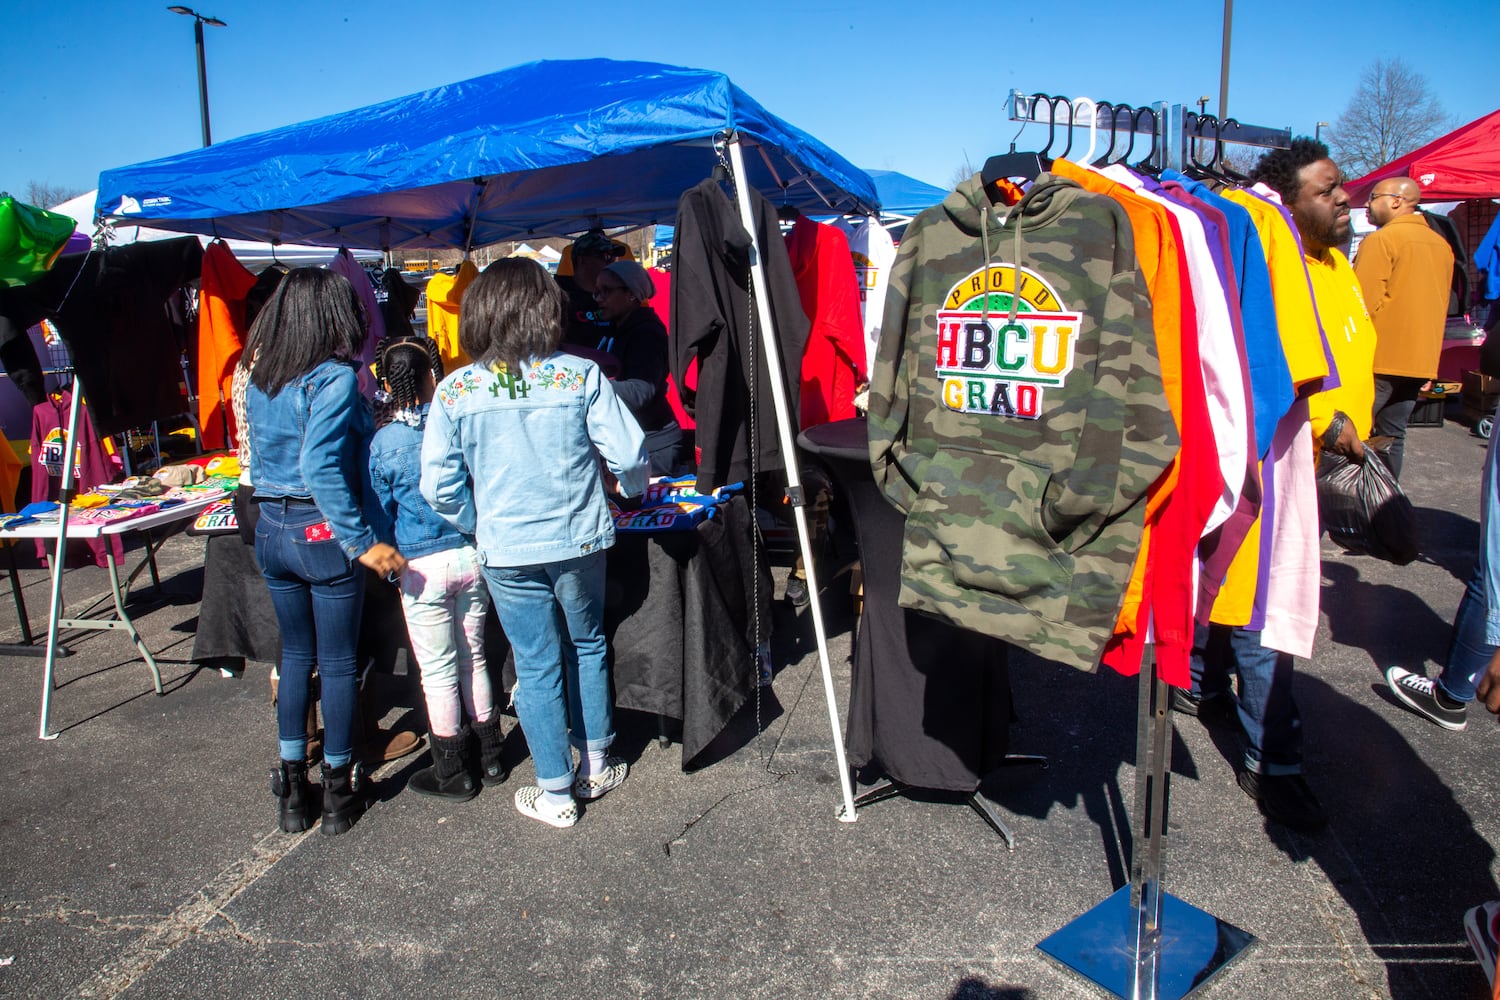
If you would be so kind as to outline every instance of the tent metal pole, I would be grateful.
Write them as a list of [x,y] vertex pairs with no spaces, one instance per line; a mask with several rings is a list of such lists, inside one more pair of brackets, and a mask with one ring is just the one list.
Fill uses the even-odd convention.
[[[736,132],[727,143],[735,178],[734,185],[741,221],[752,240],[751,274],[780,445],[785,462],[790,492],[800,499],[802,492],[796,452],[768,292],[762,266],[763,257],[759,245],[740,139]],[[799,499],[793,506],[801,554],[807,577],[811,616],[814,627],[843,800],[838,820],[851,823],[857,819],[831,670],[819,588],[804,504]],[[755,375],[752,371],[748,379],[753,388]]]
[[57,653],[59,622],[61,613],[62,585],[66,552],[68,523],[68,507],[74,480],[74,456],[77,451],[77,435],[83,388],[75,373],[73,384],[69,416],[63,452],[63,473],[59,496],[60,505],[58,530],[52,565],[52,578],[49,607],[49,618],[39,726],[39,739],[46,740],[56,739],[56,734],[49,732],[51,694],[54,688],[54,670]]

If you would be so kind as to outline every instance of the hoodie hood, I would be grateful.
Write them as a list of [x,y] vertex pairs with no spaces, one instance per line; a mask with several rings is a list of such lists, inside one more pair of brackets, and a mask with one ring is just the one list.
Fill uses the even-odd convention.
[[943,209],[956,225],[968,235],[980,236],[987,227],[991,234],[1014,218],[1021,218],[1023,228],[1030,229],[1046,224],[1064,211],[1082,189],[1076,182],[1050,173],[1041,173],[1016,206],[993,206],[985,192],[981,175],[976,173],[960,183],[941,203]]

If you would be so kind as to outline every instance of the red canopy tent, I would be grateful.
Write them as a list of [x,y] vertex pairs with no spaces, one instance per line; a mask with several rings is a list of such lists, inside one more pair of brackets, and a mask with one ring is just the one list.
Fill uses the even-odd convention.
[[1389,163],[1344,186],[1354,206],[1361,207],[1366,204],[1371,190],[1378,181],[1393,177],[1406,176],[1415,180],[1421,189],[1423,202],[1435,202],[1500,197],[1500,110],[1496,110]]

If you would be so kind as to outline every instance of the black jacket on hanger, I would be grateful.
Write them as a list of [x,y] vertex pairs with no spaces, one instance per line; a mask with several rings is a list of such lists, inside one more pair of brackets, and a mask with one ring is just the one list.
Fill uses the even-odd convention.
[[[691,361],[698,360],[697,391],[681,388],[684,404],[697,423],[696,441],[700,450],[698,484],[701,491],[748,478],[753,467],[760,471],[786,468],[778,440],[767,365],[760,339],[760,324],[751,295],[750,254],[752,243],[734,204],[717,181],[706,180],[684,194],[679,203],[674,240],[671,316],[671,367],[678,387],[685,387],[684,377]],[[751,200],[780,358],[779,377],[785,390],[792,432],[798,427],[798,375],[810,325],[801,307],[792,267],[773,206],[753,190]],[[747,375],[752,357],[756,359],[754,381]],[[751,461],[752,429],[758,457]]]
[[1454,263],[1448,312],[1449,317],[1462,315],[1467,307],[1469,295],[1467,266],[1468,254],[1455,223],[1447,216],[1419,209],[1419,212],[1432,230],[1444,238],[1454,255]]
[[172,301],[179,288],[200,278],[203,250],[196,236],[62,256],[50,271],[29,285],[0,291],[0,345],[10,341],[43,318],[53,318],[70,351],[99,433],[106,436],[188,410],[179,373],[180,356],[188,338],[183,316]]

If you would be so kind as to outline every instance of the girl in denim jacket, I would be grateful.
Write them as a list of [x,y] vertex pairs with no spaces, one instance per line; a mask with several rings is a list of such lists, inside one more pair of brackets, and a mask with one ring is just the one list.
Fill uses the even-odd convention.
[[255,529],[255,553],[270,592],[282,639],[277,707],[280,763],[272,773],[272,790],[279,800],[281,830],[293,833],[310,827],[313,798],[306,763],[309,680],[314,663],[319,670],[325,733],[321,832],[342,834],[354,824],[366,805],[364,782],[353,753],[357,649],[366,567],[386,576],[400,574],[406,561],[389,540],[389,526],[370,496],[368,450],[374,427],[370,403],[359,393],[354,364],[367,334],[359,301],[346,278],[314,267],[291,270],[254,321],[244,351],[254,361],[246,401],[252,480],[261,515]]
[[473,797],[478,790],[470,759],[465,713],[473,722],[472,731],[479,741],[482,782],[497,785],[507,777],[501,761],[502,733],[493,702],[484,648],[484,623],[490,601],[478,554],[471,542],[436,514],[419,493],[422,439],[429,408],[443,370],[438,346],[431,338],[402,337],[385,340],[376,351],[376,375],[393,410],[390,422],[376,432],[370,448],[371,481],[382,509],[393,522],[397,544],[408,562],[399,584],[412,654],[420,669],[431,734],[432,765],[412,775],[408,786],[420,794],[462,801]]
[[511,258],[494,262],[466,290],[459,326],[460,345],[476,362],[452,373],[439,384],[423,438],[421,492],[435,511],[464,535],[476,538],[498,615],[514,650],[517,674],[513,700],[533,758],[538,783],[516,791],[515,806],[524,815],[556,827],[570,827],[579,818],[575,799],[594,800],[625,780],[627,763],[607,753],[614,735],[603,623],[606,549],[615,541],[600,458],[627,496],[643,491],[649,470],[641,429],[593,362],[556,351],[563,332],[563,295],[546,270],[531,260]]

